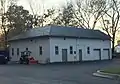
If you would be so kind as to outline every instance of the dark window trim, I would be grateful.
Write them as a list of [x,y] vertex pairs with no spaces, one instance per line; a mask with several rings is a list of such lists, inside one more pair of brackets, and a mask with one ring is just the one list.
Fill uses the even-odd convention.
[[90,47],[87,47],[87,54],[90,54]]
[[76,54],[76,51],[74,51],[74,54]]
[[105,48],[102,50],[111,50],[109,48]]
[[70,46],[70,54],[73,54],[73,46]]
[[42,46],[39,46],[39,55],[42,55],[43,54],[43,50]]
[[92,49],[95,50],[102,50],[100,49]]
[[57,46],[55,46],[55,54],[58,55],[59,53],[59,47]]
[[17,54],[19,57],[19,48],[17,48]]
[[14,48],[12,48],[12,56],[14,56]]

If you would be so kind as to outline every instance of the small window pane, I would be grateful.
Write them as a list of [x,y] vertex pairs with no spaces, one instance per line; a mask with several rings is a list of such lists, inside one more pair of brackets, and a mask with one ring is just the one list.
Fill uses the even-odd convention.
[[12,56],[14,56],[14,48],[12,48]]
[[19,48],[17,48],[17,55],[19,55]]
[[90,47],[87,47],[87,54],[90,54]]
[[76,54],[76,51],[74,51],[74,54]]
[[58,46],[55,46],[55,54],[58,55],[59,53],[59,51]]
[[40,46],[39,49],[39,54],[42,55],[42,46]]
[[70,54],[73,54],[73,48],[74,47],[70,46]]

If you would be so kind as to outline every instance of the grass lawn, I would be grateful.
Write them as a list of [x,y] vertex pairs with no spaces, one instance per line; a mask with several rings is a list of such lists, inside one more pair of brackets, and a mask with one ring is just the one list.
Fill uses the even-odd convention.
[[119,74],[120,76],[120,67],[118,68],[109,68],[102,70],[102,72],[115,74]]

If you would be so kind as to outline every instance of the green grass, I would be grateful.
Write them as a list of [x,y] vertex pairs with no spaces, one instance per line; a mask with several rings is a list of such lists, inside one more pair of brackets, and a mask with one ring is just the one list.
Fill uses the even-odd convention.
[[102,72],[114,74],[119,74],[120,76],[120,67],[118,68],[109,68],[102,70]]

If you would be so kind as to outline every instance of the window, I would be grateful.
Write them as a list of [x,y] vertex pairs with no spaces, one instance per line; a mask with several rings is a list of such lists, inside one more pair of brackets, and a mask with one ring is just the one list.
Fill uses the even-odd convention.
[[28,48],[25,49],[28,50]]
[[59,53],[59,51],[58,46],[55,46],[55,54],[58,55]]
[[39,49],[39,55],[42,55],[42,46],[40,46]]
[[19,48],[17,48],[17,54],[19,57]]
[[74,54],[76,54],[76,51],[74,51]]
[[87,54],[90,54],[90,47],[87,47]]
[[12,48],[12,56],[14,56],[14,48]]
[[66,40],[65,36],[64,39],[65,40]]
[[70,54],[73,54],[73,48],[74,47],[70,46]]

